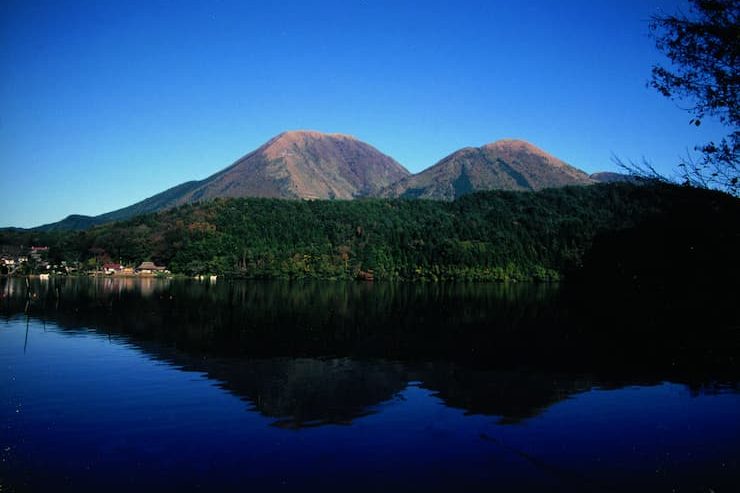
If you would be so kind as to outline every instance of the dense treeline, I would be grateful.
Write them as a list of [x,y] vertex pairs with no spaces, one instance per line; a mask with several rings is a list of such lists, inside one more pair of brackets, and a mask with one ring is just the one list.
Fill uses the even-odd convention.
[[720,193],[662,185],[617,184],[551,189],[538,192],[491,191],[468,195],[450,203],[420,200],[298,201],[271,199],[220,199],[76,232],[41,232],[1,231],[0,245],[49,245],[51,260],[95,265],[110,260],[133,264],[149,259],[181,274],[217,274],[249,278],[318,278],[351,279],[373,275],[375,279],[478,280],[553,280],[578,269],[597,238],[635,228],[647,221],[658,221],[665,215],[685,214],[687,223],[707,225],[737,237],[739,200]]

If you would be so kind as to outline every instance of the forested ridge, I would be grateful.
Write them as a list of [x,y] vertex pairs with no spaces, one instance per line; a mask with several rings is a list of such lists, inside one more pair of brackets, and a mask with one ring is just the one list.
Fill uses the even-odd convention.
[[181,207],[83,231],[55,232],[1,231],[1,245],[47,245],[52,261],[74,262],[91,268],[110,260],[132,265],[148,260],[167,267],[175,274],[214,274],[245,278],[283,278],[364,279],[505,281],[510,280],[556,280],[578,271],[595,241],[626,231],[639,231],[639,226],[654,221],[677,225],[679,242],[690,242],[697,235],[717,234],[717,241],[737,241],[740,224],[740,200],[718,192],[658,184],[642,185],[618,183],[569,187],[532,192],[490,191],[468,195],[451,202],[394,199],[332,200],[303,201],[259,198],[219,199]]

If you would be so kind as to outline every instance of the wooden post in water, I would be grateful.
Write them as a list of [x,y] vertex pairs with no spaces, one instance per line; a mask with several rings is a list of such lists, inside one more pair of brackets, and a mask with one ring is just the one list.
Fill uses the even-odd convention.
[[[27,310],[26,317],[26,329],[25,333],[24,350],[24,354],[26,354],[28,338],[29,329],[30,315],[30,314]],[[28,311],[28,302],[26,306],[26,307]]]

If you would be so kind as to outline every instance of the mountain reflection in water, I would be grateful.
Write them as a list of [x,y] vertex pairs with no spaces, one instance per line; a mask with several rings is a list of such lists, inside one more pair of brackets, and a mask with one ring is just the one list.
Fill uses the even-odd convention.
[[[593,388],[616,388],[627,385],[653,385],[668,380],[685,383],[696,392],[738,388],[735,371],[713,352],[710,363],[723,362],[704,372],[693,372],[675,363],[704,358],[701,347],[687,355],[683,339],[660,343],[661,351],[651,351],[649,360],[641,359],[645,348],[636,348],[632,358],[624,358],[626,348],[634,344],[656,347],[654,339],[625,340],[605,323],[600,327],[573,315],[574,308],[557,286],[529,284],[436,284],[432,285],[347,283],[231,282],[203,283],[173,280],[104,278],[100,279],[58,279],[47,282],[1,279],[2,313],[7,319],[25,313],[29,318],[52,322],[70,333],[88,329],[124,339],[150,356],[188,371],[201,372],[280,426],[288,428],[347,423],[374,412],[377,405],[393,399],[412,382],[435,393],[445,404],[471,413],[498,416],[501,423],[515,423],[536,415],[552,404]],[[584,335],[584,326],[601,333]],[[736,338],[725,344],[732,350],[738,342]]]
[[740,397],[737,374],[738,339],[733,311],[659,310],[682,302],[622,294],[618,288],[541,285],[227,282],[82,278],[48,280],[0,279],[0,455],[0,490],[5,491],[336,491],[671,491],[736,491],[740,485]]

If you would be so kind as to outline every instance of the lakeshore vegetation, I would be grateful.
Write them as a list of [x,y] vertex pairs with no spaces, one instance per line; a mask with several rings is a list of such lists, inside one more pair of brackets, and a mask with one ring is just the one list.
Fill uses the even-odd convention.
[[661,184],[609,184],[548,189],[537,192],[488,191],[466,195],[452,202],[425,200],[383,199],[342,200],[220,199],[180,207],[82,231],[52,231],[0,230],[0,245],[16,249],[37,245],[49,246],[49,259],[92,269],[110,260],[134,265],[146,260],[167,266],[176,275],[216,274],[236,278],[274,279],[279,278],[503,281],[512,280],[559,280],[582,270],[584,261],[609,268],[625,264],[620,257],[622,250],[634,257],[666,245],[679,256],[652,252],[652,269],[664,259],[670,259],[669,269],[686,269],[681,252],[686,252],[688,261],[703,268],[717,268],[724,262],[736,263],[731,251],[740,241],[740,200],[719,192]]

